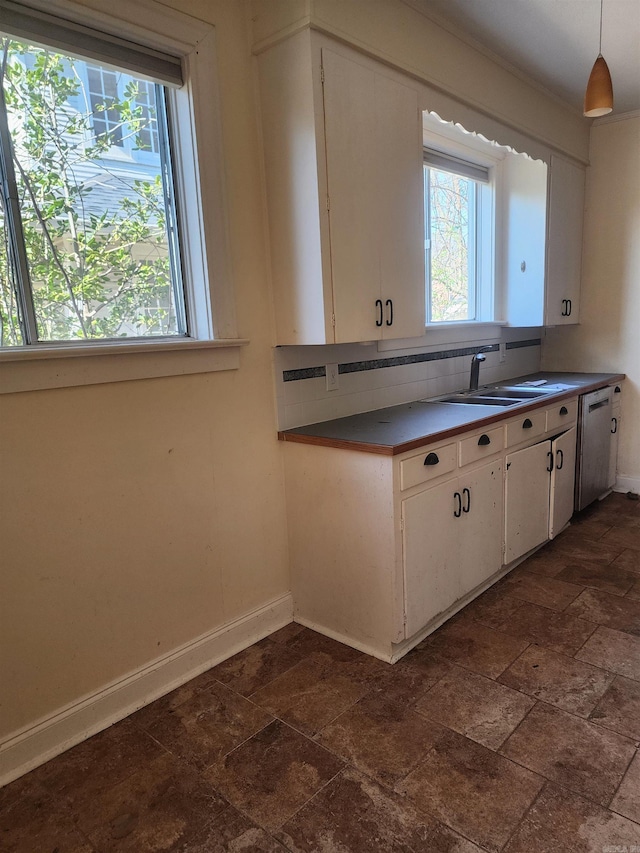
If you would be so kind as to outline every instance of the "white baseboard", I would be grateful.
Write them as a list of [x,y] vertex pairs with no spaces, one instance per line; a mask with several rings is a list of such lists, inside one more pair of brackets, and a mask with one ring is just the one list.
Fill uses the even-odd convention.
[[24,729],[11,735],[0,744],[0,787],[118,721],[292,621],[293,615],[292,596],[288,593],[247,614],[208,633],[91,694],[87,695]]
[[620,492],[624,493],[628,492],[632,492],[636,494],[640,494],[640,477],[624,477],[618,476],[615,484],[613,488],[614,492]]

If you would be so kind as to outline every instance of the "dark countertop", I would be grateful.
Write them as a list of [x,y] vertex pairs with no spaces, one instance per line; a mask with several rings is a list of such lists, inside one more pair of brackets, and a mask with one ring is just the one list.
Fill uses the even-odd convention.
[[[506,407],[444,403],[437,400],[422,400],[286,430],[278,433],[278,438],[283,441],[313,444],[387,455],[394,455],[477,428],[503,421],[523,412],[546,407],[555,403],[623,380],[626,375],[617,373],[561,373],[542,372],[503,381],[499,384],[515,385],[545,378],[549,384],[571,385],[570,389]],[[495,387],[495,383],[484,388]]]

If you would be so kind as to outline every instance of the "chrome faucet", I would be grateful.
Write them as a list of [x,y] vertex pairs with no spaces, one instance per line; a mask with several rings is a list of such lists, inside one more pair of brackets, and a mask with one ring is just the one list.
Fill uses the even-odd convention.
[[469,391],[477,391],[479,383],[479,375],[480,363],[485,361],[486,357],[482,352],[478,352],[473,357],[471,362],[470,381]]

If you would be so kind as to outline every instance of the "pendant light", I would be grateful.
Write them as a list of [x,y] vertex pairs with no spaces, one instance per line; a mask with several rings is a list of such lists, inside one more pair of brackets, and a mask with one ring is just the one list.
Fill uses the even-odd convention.
[[603,0],[601,0],[599,52],[590,75],[585,93],[583,113],[587,117],[596,117],[605,115],[611,112],[613,108],[613,91],[610,73],[606,62],[601,52],[602,42],[602,32]]

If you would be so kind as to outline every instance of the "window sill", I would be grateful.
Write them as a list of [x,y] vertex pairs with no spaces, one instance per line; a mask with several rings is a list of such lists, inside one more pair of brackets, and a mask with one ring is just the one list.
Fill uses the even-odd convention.
[[81,345],[56,344],[0,350],[0,394],[126,381],[238,369],[240,362],[240,348],[248,344],[248,339],[234,339],[221,340],[167,339],[139,342],[116,342]]

